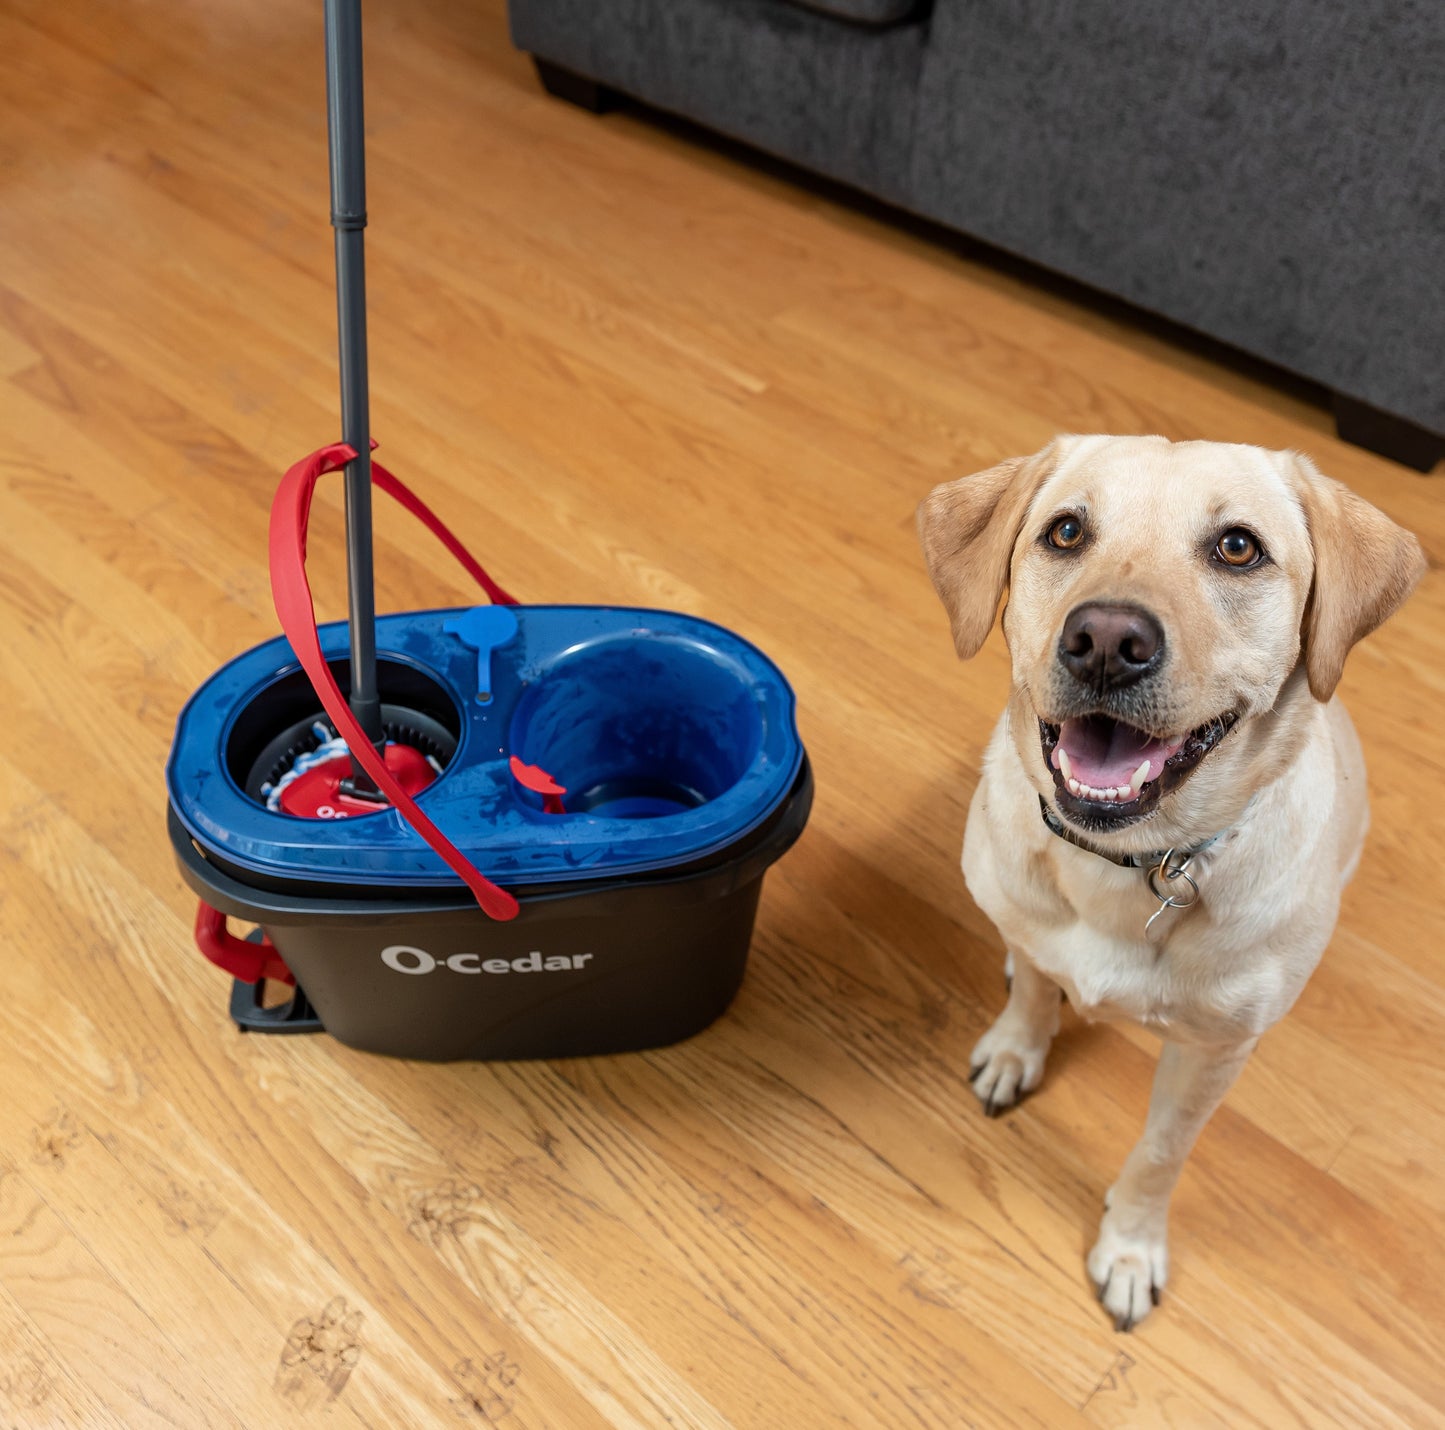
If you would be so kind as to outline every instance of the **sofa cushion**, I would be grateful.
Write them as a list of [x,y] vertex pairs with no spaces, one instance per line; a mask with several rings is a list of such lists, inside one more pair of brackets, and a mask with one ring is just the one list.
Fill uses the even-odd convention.
[[1439,0],[1271,0],[1215,0],[1207,5],[1161,4],[1156,0],[968,0],[935,5],[917,103],[916,142],[904,203],[931,217],[1438,433],[1445,433],[1445,388],[1438,358],[1445,345],[1445,151],[1441,144],[1445,11]]
[[908,18],[920,8],[919,0],[783,0],[801,7],[865,25],[882,25],[895,23]]
[[915,102],[929,31],[921,23],[874,27],[840,21],[789,0],[508,0],[513,39],[520,48],[666,110],[700,121],[764,150],[887,198],[903,199],[913,141]]

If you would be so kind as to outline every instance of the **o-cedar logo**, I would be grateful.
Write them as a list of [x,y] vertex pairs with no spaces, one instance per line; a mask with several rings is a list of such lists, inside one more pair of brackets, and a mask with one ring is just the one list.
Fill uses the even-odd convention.
[[381,950],[381,959],[391,970],[408,975],[425,975],[441,969],[467,975],[554,972],[581,970],[593,956],[590,952],[571,956],[562,955],[544,956],[536,950],[514,959],[492,958],[483,959],[479,954],[468,952],[457,953],[440,959],[423,949],[408,945],[391,945]]

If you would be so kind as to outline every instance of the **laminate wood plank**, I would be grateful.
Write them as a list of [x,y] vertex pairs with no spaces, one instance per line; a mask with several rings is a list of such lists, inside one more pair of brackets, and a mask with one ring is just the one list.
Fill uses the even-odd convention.
[[88,1430],[109,1430],[123,1423],[101,1405],[69,1371],[52,1346],[8,1292],[0,1285],[0,1382],[0,1408],[9,1418],[9,1423],[44,1430],[69,1430],[73,1427],[84,1427]]
[[[241,1424],[202,1379],[190,1373],[183,1352],[101,1266],[53,1210],[25,1174],[12,1170],[0,1182],[0,1280],[7,1294],[43,1332],[72,1369],[86,1374],[86,1384],[117,1422],[130,1426],[173,1426],[198,1423],[233,1427]],[[100,1378],[87,1373],[99,1362],[107,1367]]]

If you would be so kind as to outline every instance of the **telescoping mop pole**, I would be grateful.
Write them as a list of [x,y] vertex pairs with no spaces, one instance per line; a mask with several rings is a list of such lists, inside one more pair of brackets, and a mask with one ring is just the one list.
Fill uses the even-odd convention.
[[[332,225],[335,239],[342,437],[359,455],[345,470],[345,506],[348,576],[351,688],[349,704],[359,723],[379,751],[384,741],[376,671],[375,616],[372,554],[371,472],[364,251],[364,231],[366,223],[361,0],[324,0]],[[358,793],[369,793],[375,788],[358,766],[354,777]]]

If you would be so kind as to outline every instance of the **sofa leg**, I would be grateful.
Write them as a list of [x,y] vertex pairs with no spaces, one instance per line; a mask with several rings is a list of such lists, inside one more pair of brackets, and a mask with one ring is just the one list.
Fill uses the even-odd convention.
[[1346,395],[1334,393],[1332,403],[1337,432],[1340,438],[1421,472],[1430,472],[1445,454],[1445,437],[1392,414],[1379,410]]
[[617,92],[586,76],[579,74],[534,55],[534,64],[541,83],[547,93],[595,114],[601,114],[615,107],[621,97]]

